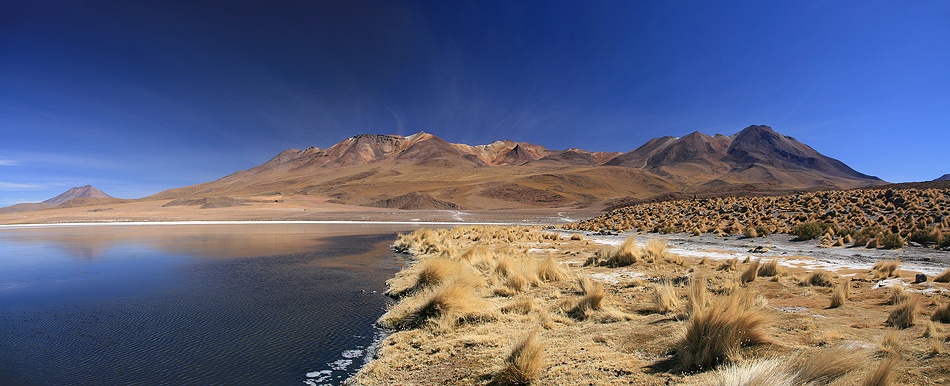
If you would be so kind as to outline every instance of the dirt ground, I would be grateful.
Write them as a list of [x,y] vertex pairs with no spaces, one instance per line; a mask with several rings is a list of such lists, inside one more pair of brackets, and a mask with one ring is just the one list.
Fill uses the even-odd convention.
[[[808,384],[898,384],[937,385],[950,383],[950,329],[944,321],[930,321],[937,309],[950,302],[950,285],[932,281],[950,266],[950,253],[919,247],[890,250],[817,246],[817,242],[792,242],[787,234],[756,238],[648,234],[605,236],[530,227],[467,227],[406,235],[393,245],[407,251],[408,266],[390,282],[390,291],[400,296],[380,322],[396,329],[379,346],[377,357],[347,382],[354,385],[493,384],[519,383],[503,376],[512,365],[513,348],[535,329],[541,357],[537,370],[520,381],[547,385],[770,384],[750,375],[768,363],[777,364],[772,373],[805,373],[824,364],[826,372]],[[738,341],[739,348],[699,366],[688,366],[687,356],[700,349],[685,339],[698,315],[714,312],[732,297],[750,298],[737,310],[758,323],[750,328],[758,338]],[[468,307],[436,302],[438,291],[461,280],[451,275],[466,275]],[[634,236],[637,261],[628,265],[607,262],[630,236]],[[773,276],[758,275],[749,281],[750,266],[775,261],[777,273]],[[441,277],[432,275],[433,260],[458,262],[454,272]],[[831,308],[832,296],[849,279],[850,288],[838,307]],[[895,273],[873,269],[875,262],[900,260]],[[544,274],[547,259],[554,260],[564,275]],[[690,293],[701,286],[706,296],[698,303]],[[828,272],[827,284],[811,279],[819,271]],[[603,301],[587,302],[602,285]],[[891,316],[899,308],[910,308],[909,315]],[[927,274],[927,282],[914,283],[917,273]],[[520,274],[528,280],[526,285],[514,279]],[[668,286],[672,295],[659,295]],[[700,339],[717,339],[700,334]]]

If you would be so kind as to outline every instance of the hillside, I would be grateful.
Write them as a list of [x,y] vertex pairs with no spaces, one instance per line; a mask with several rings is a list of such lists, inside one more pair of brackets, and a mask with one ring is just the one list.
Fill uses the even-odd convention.
[[86,185],[81,187],[74,187],[54,197],[38,203],[24,203],[13,205],[8,207],[0,208],[0,213],[6,213],[32,211],[60,207],[78,206],[111,201],[115,201],[115,198],[96,188],[90,185]]
[[711,192],[718,194],[744,194],[751,191],[761,193],[800,190],[856,188],[884,183],[880,179],[857,172],[838,160],[825,156],[797,140],[777,133],[767,126],[751,126],[732,136],[693,133],[681,138],[665,137],[652,140],[630,152],[593,152],[580,149],[552,150],[533,144],[508,140],[482,145],[453,144],[427,132],[407,136],[364,134],[349,138],[328,148],[289,149],[257,167],[235,173],[215,181],[159,193],[147,199],[163,200],[230,197],[252,201],[261,195],[287,197],[305,195],[340,204],[397,208],[434,209],[595,208],[616,200],[647,198],[669,193],[696,194]]

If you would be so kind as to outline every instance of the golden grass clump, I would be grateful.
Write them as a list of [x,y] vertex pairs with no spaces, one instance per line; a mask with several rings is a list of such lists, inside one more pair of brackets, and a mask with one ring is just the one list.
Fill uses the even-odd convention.
[[571,235],[570,240],[575,241],[580,241],[584,239],[583,235],[582,235],[578,233],[575,233]]
[[538,341],[538,328],[537,327],[515,345],[505,361],[505,365],[501,372],[497,375],[497,384],[504,385],[525,385],[529,384],[538,378],[543,367],[544,359],[544,346]]
[[431,258],[420,262],[420,268],[417,275],[416,289],[421,289],[440,284],[453,277],[459,275],[464,266],[458,261],[442,258]]
[[822,270],[818,270],[810,274],[805,283],[814,286],[830,286],[832,283],[832,277],[830,273]]
[[710,301],[708,292],[706,279],[698,274],[690,278],[689,290],[687,298],[687,315],[691,315],[699,310],[708,306]]
[[606,295],[603,284],[600,282],[594,281],[587,277],[579,279],[579,284],[584,294],[566,313],[575,319],[584,320],[588,319],[597,311],[603,310],[604,303],[604,299]]
[[732,362],[740,358],[742,347],[762,344],[768,342],[765,327],[769,321],[765,314],[753,307],[753,295],[747,292],[737,292],[732,295],[719,299],[709,306],[696,311],[690,316],[685,335],[677,344],[675,350],[675,359],[682,370],[700,370],[709,369],[721,363]]
[[646,255],[649,260],[656,261],[662,259],[667,259],[668,255],[667,248],[667,241],[662,239],[653,238],[648,240],[646,244]]
[[892,260],[890,261],[880,261],[874,264],[872,268],[872,274],[876,280],[890,278],[888,277],[896,276],[896,271],[899,265],[899,260]]
[[746,385],[821,385],[828,384],[844,376],[861,367],[867,359],[866,354],[845,348],[806,350],[785,358],[760,359],[741,364],[732,364],[718,371],[718,386]]
[[829,308],[837,308],[845,304],[850,298],[850,292],[851,278],[844,278],[837,284],[832,292],[831,301]]
[[527,296],[520,296],[512,300],[512,301],[501,307],[500,311],[504,313],[515,313],[524,315],[528,314],[535,309],[536,303],[534,298]]
[[935,282],[939,282],[946,283],[950,282],[950,269],[947,269],[942,273],[934,278],[933,281]]
[[460,323],[466,323],[492,319],[494,316],[489,303],[475,294],[475,288],[469,283],[461,281],[452,281],[440,286],[428,289],[403,300],[398,303],[380,318],[379,324],[393,329],[402,330],[418,328],[428,325],[444,329],[453,327]]
[[747,268],[740,277],[740,283],[745,284],[749,283],[755,280],[757,277],[761,259],[757,259],[751,264]]
[[538,272],[538,276],[542,281],[551,282],[561,281],[566,279],[568,275],[564,268],[551,256],[549,255],[538,264],[537,268]]
[[888,386],[894,384],[894,379],[896,376],[896,370],[899,359],[896,355],[889,355],[880,362],[877,367],[864,378],[861,383],[862,386]]
[[736,269],[737,265],[737,260],[736,258],[732,258],[720,264],[717,268],[717,270],[724,271],[732,271]]
[[778,273],[778,263],[776,259],[772,259],[765,263],[759,268],[758,272],[758,276],[767,277],[775,277]]
[[665,282],[654,287],[654,306],[657,312],[661,313],[665,313],[677,311],[680,307],[680,301],[671,282]]
[[942,323],[950,323],[950,303],[945,303],[947,304],[937,305],[934,313],[931,317],[931,320],[936,321]]
[[897,306],[889,315],[886,321],[887,325],[902,329],[910,327],[914,325],[917,312],[919,307],[919,303],[916,297],[912,297],[897,305]]
[[888,304],[892,305],[896,305],[904,302],[910,298],[910,294],[904,291],[903,287],[898,286],[890,287]]

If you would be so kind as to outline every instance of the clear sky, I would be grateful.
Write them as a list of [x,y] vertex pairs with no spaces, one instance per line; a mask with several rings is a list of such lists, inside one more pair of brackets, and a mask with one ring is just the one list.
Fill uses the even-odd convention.
[[894,182],[930,180],[950,171],[950,4],[946,1],[503,1],[173,1],[169,0],[67,1],[0,0],[0,206],[47,199],[70,187],[91,184],[117,197],[137,198],[168,189],[212,180],[258,165],[287,148],[326,147],[358,133],[410,134],[424,130],[452,142],[483,144],[499,139],[527,141],[558,150],[570,147],[606,151],[630,151],[655,136],[681,136],[694,131],[731,135],[752,124],[765,124],[861,171]]

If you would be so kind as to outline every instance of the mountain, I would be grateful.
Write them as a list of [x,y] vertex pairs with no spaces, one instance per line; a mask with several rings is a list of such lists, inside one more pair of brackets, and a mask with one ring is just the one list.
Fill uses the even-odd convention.
[[0,213],[29,211],[53,208],[74,205],[81,205],[93,202],[101,202],[105,200],[115,200],[113,197],[98,189],[90,185],[86,185],[81,187],[74,187],[50,199],[37,203],[24,203],[13,205],[8,207],[0,208]]
[[950,181],[950,174],[945,174],[941,176],[934,180],[932,181]]
[[314,148],[286,150],[260,166],[237,172],[212,182],[161,192],[145,199],[191,201],[203,198],[242,205],[266,196],[277,200],[306,197],[330,203],[408,209],[490,209],[603,207],[613,200],[642,199],[671,193],[691,195],[767,193],[809,189],[843,189],[883,184],[880,179],[857,172],[838,160],[823,155],[793,138],[779,134],[767,126],[750,126],[731,136],[695,132],[680,138],[666,137],[654,139],[630,152],[593,152],[580,149],[552,150],[530,143],[505,140],[483,145],[453,144],[424,131],[410,136],[367,134],[351,137],[326,149]]
[[98,189],[90,185],[84,185],[86,186],[72,188],[63,193],[52,198],[44,201],[42,203],[58,206],[74,199],[111,199],[113,197]]

